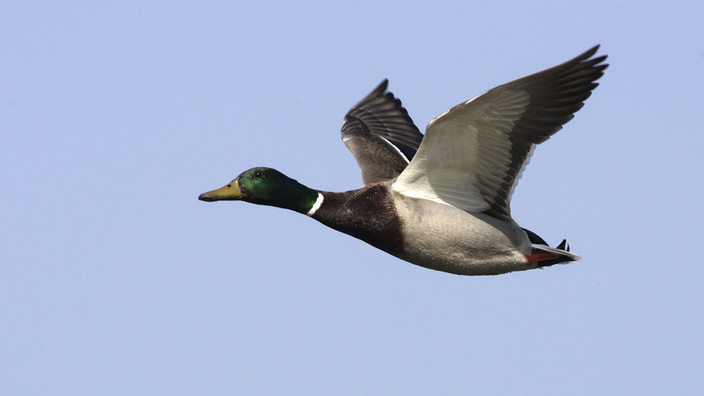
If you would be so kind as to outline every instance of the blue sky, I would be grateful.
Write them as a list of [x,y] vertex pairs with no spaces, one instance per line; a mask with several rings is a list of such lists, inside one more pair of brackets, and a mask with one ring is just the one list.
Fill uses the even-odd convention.
[[[700,2],[630,4],[623,2],[470,2],[442,3],[330,2],[234,4],[230,2],[94,3],[4,2],[0,4],[0,352],[0,395],[276,394],[528,394],[551,395],[693,394],[704,388],[704,261],[698,252],[704,242],[704,138],[704,5]],[[222,185],[252,166],[271,166],[313,188],[340,192],[361,186],[356,162],[338,138],[344,112],[385,78],[422,131],[431,118],[489,88],[569,60],[597,43],[611,65],[585,106],[563,130],[537,149],[512,199],[513,218],[554,245],[565,238],[584,259],[574,264],[492,277],[461,277],[413,266],[292,212],[236,202],[202,203],[198,194]]]

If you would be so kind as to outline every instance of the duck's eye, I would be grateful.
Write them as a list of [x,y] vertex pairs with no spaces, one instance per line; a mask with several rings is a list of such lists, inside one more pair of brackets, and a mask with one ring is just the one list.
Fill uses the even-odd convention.
[[262,172],[260,171],[256,171],[253,173],[253,177],[257,179],[262,178]]

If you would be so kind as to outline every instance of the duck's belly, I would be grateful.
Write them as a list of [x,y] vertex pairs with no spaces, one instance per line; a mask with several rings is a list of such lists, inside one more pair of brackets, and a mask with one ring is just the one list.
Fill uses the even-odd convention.
[[432,269],[463,275],[492,275],[534,268],[535,265],[527,263],[525,259],[531,252],[531,245],[525,232],[514,222],[502,221],[482,213],[469,213],[451,206],[420,199],[395,196],[396,209],[400,218],[403,237],[403,248],[401,253],[395,254],[400,258],[415,264]]

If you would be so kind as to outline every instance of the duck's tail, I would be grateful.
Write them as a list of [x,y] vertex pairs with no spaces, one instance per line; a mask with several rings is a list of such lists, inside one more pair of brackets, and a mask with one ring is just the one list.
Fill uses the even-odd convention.
[[531,263],[535,263],[537,267],[542,267],[562,263],[566,263],[579,260],[581,257],[578,255],[570,252],[569,244],[564,240],[555,248],[550,247],[545,244],[532,244],[532,251],[530,256],[526,257],[527,262]]

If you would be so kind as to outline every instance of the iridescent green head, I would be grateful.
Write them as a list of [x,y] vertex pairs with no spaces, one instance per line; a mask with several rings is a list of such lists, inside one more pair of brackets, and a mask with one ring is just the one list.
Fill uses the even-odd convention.
[[257,204],[274,206],[293,210],[305,214],[313,207],[318,197],[318,192],[303,185],[274,169],[262,167],[257,167],[245,171],[225,186],[221,188],[200,195],[198,199],[203,201],[240,200]]

